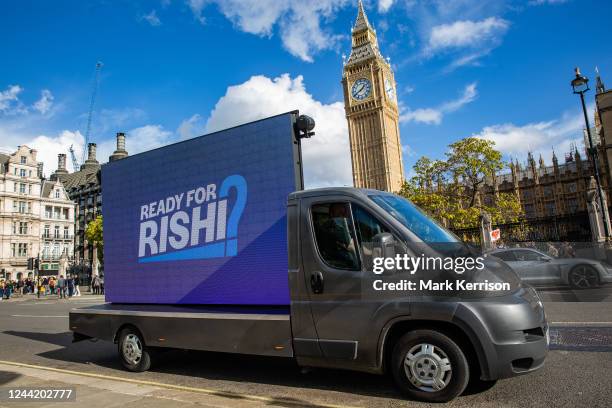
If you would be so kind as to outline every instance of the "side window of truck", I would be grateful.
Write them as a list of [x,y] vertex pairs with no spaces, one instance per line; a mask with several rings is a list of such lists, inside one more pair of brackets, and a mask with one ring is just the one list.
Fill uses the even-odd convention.
[[318,251],[325,263],[335,268],[341,269],[356,270],[360,269],[359,259],[356,247],[355,233],[351,218],[350,208],[348,203],[323,203],[313,205],[311,209],[312,219]]
[[373,241],[374,236],[381,233],[390,232],[389,230],[367,211],[356,205],[352,205],[353,215],[362,260],[367,270],[371,270],[373,267],[372,253]]

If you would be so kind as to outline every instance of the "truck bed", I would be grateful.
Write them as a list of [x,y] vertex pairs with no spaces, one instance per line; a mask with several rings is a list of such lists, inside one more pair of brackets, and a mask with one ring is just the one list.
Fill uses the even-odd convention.
[[87,337],[110,341],[115,341],[120,330],[127,326],[134,326],[141,332],[147,346],[176,348],[272,356],[293,357],[293,351],[289,307],[243,306],[188,306],[108,303],[106,304],[70,310],[69,327],[75,334],[75,339]]

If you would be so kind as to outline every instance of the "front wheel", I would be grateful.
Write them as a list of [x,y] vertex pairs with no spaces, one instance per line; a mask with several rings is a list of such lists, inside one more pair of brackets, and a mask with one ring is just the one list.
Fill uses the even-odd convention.
[[465,355],[459,346],[449,337],[439,332],[432,330],[415,330],[404,335],[395,345],[392,358],[393,377],[398,387],[410,397],[418,400],[430,402],[448,402],[463,393],[469,381],[469,366]]
[[130,371],[137,372],[143,372],[148,370],[151,366],[151,354],[147,347],[145,347],[142,335],[136,330],[132,328],[126,328],[121,331],[118,344],[118,350],[123,366]]

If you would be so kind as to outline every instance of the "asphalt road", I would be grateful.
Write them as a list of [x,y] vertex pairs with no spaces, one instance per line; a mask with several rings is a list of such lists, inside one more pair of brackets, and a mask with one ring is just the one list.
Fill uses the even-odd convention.
[[[103,299],[87,296],[62,302],[50,299],[0,302],[0,361],[8,361],[67,370],[95,375],[104,375],[181,386],[201,388],[235,394],[245,394],[269,398],[263,405],[295,405],[314,408],[327,404],[363,407],[400,407],[427,406],[421,403],[404,400],[387,377],[359,373],[320,369],[304,374],[291,360],[198,352],[174,351],[166,353],[159,364],[147,373],[129,373],[122,369],[116,355],[116,346],[110,343],[85,341],[73,344],[67,326],[67,314],[71,307],[100,303]],[[554,316],[548,319],[556,323],[551,332],[553,343],[545,367],[534,374],[501,381],[494,387],[486,391],[462,396],[447,405],[454,407],[529,407],[533,406],[610,407],[612,403],[612,302],[582,303],[572,301],[550,303]],[[220,397],[215,406],[239,406],[238,399]],[[4,382],[0,370],[0,387]]]

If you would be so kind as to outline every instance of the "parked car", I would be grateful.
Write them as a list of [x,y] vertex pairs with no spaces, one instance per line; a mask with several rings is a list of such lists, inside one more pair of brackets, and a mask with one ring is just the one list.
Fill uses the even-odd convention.
[[585,258],[556,258],[531,248],[494,249],[490,254],[506,262],[519,276],[524,282],[534,285],[546,285],[559,284],[568,285],[577,289],[585,289],[597,287],[604,283],[612,282],[612,268],[599,261]]

